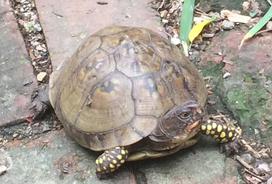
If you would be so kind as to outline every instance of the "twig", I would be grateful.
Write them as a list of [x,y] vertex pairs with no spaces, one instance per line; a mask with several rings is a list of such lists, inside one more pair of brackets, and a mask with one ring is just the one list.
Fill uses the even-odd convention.
[[267,29],[265,30],[259,31],[259,32],[254,35],[259,35],[263,33],[272,31],[272,29]]
[[251,175],[260,180],[261,181],[266,181],[266,179],[258,175],[257,175],[248,169],[244,169],[246,170],[244,171]]
[[157,9],[158,12],[163,6],[165,2],[165,0],[163,0],[160,5]]
[[261,155],[256,151],[243,139],[240,140],[240,142],[244,145],[242,146],[246,146],[244,147],[253,154],[255,158],[261,158]]
[[257,170],[246,162],[239,156],[237,155],[235,159],[240,162],[241,166],[242,165],[249,170],[253,172],[254,172],[254,174],[258,175],[259,174]]

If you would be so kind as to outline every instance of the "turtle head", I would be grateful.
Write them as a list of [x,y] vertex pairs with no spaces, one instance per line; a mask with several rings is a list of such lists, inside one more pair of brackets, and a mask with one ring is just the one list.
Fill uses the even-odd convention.
[[184,142],[195,136],[200,130],[200,127],[202,119],[204,115],[204,111],[203,110],[198,104],[196,101],[190,101],[178,106],[176,106],[168,111],[161,119],[157,127],[152,133],[153,134],[149,137],[154,141],[159,142],[166,142],[170,141],[174,143],[183,142]]

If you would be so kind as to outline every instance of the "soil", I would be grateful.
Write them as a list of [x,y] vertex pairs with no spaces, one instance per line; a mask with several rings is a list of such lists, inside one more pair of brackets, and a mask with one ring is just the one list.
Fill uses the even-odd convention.
[[34,0],[10,0],[10,5],[11,3],[15,16],[16,16],[18,25],[23,36],[28,54],[32,62],[32,65],[34,69],[34,72],[37,76],[38,82],[48,83],[49,76],[52,71],[52,67],[51,63],[50,56],[46,42],[42,26],[39,20],[39,17]]

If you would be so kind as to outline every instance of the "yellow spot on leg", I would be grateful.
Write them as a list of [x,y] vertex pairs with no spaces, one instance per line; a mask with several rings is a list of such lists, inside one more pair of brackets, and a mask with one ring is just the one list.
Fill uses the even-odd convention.
[[210,130],[208,131],[212,130],[212,127],[209,123],[207,126],[207,130]]
[[234,135],[233,134],[232,132],[229,132],[228,135],[230,138]]
[[112,160],[112,161],[113,164],[117,164],[117,161],[116,160]]
[[201,128],[202,131],[205,131],[206,130],[206,126],[204,125],[202,125]]
[[239,127],[237,127],[236,130],[238,136],[240,136],[242,133],[242,129]]
[[219,132],[221,132],[223,128],[222,125],[218,125],[217,128],[217,132],[221,133]]
[[116,167],[112,164],[109,165],[111,169],[115,168]]
[[125,163],[125,160],[121,160],[120,163],[123,163],[121,164]]
[[101,158],[99,158],[99,163],[102,164],[103,163],[103,159]]
[[216,134],[215,133],[215,131],[213,130],[209,133],[212,135]]
[[101,172],[101,168],[97,167],[99,168],[95,169],[99,172]]
[[206,133],[206,135],[209,135],[210,134],[210,130],[207,130]]
[[221,132],[220,137],[221,138],[225,138],[226,134],[225,132]]
[[217,128],[217,125],[214,121],[212,124],[212,128],[215,129]]
[[223,143],[227,142],[227,139],[225,138],[224,137],[221,141],[221,143]]
[[117,157],[120,161],[122,159],[122,155],[118,155]]
[[97,165],[99,164],[99,160],[97,158],[96,161],[95,161]]
[[215,139],[219,137],[218,135],[214,135],[213,138],[215,138]]
[[125,150],[121,150],[121,154],[123,155],[127,155],[126,154]]

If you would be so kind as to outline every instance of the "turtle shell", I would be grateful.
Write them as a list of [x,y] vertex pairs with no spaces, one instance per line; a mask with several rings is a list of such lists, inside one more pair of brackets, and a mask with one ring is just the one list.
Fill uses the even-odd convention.
[[169,41],[153,31],[144,28],[117,26],[111,26],[103,29],[90,36],[77,50],[73,55],[56,70],[50,80],[50,84],[49,95],[51,103],[58,117],[63,124],[66,131],[79,143],[83,146],[93,150],[99,151],[111,148],[115,146],[126,146],[135,143],[148,136],[156,127],[161,116],[175,106],[181,105],[190,100],[195,100],[203,107],[207,96],[204,83],[202,78],[195,67],[190,63],[176,46],[172,45]]

